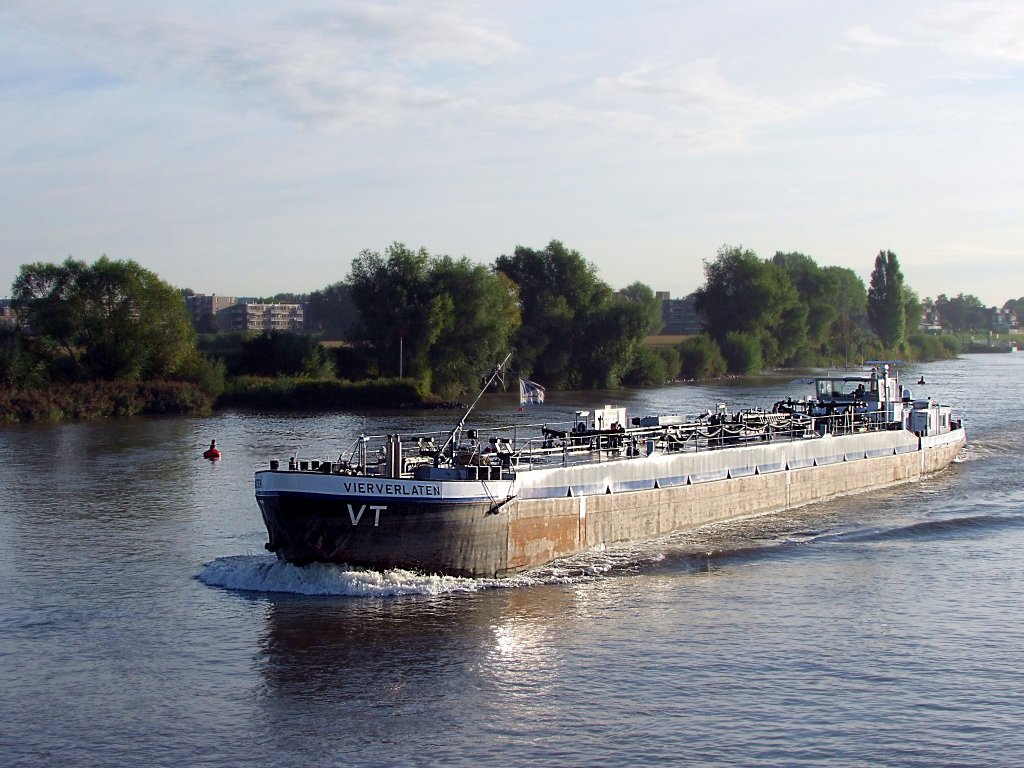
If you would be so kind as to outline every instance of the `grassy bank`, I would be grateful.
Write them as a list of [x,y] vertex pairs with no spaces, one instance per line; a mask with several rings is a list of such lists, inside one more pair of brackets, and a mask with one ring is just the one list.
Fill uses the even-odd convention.
[[422,407],[434,404],[431,399],[423,394],[412,381],[389,380],[350,382],[334,379],[312,379],[304,378],[243,376],[228,380],[224,391],[216,402],[216,407],[235,407],[300,411],[333,410],[360,407],[395,408]]
[[209,412],[212,404],[209,396],[193,383],[177,381],[99,381],[53,384],[33,389],[0,388],[0,422],[9,423],[28,421],[55,421],[149,414],[199,414]]
[[391,380],[352,382],[330,379],[243,376],[227,380],[223,393],[215,401],[195,383],[176,381],[102,381],[56,384],[30,389],[0,388],[0,423],[76,420],[151,414],[207,414],[214,408],[230,407],[285,411],[317,411],[359,408],[414,408],[441,405],[436,399],[423,393],[410,381]]

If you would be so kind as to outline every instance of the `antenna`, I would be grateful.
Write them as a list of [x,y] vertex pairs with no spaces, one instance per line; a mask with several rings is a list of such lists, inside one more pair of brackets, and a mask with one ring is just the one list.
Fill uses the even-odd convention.
[[467,409],[458,423],[451,431],[435,456],[435,466],[439,466],[440,460],[449,445],[453,443],[455,437],[463,428],[466,420],[482,396],[495,380],[500,377],[502,369],[511,357],[513,352],[509,352],[500,364],[496,365],[477,396]]

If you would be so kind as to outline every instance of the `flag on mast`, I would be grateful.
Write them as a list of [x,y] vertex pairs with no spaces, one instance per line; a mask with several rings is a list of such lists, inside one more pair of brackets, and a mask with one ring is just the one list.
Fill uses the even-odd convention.
[[534,382],[527,379],[519,378],[520,396],[520,406],[531,404],[544,404],[544,399],[545,391],[544,387]]

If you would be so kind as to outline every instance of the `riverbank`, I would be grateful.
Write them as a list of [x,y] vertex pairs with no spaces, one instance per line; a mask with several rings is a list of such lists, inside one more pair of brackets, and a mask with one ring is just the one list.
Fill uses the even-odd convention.
[[354,382],[331,379],[244,376],[228,380],[222,393],[215,399],[195,383],[179,381],[99,381],[53,384],[44,387],[16,389],[0,387],[0,423],[47,422],[96,419],[123,416],[166,414],[185,415],[206,415],[217,409],[236,408],[275,411],[318,411],[360,408],[426,408],[450,405],[422,392],[411,381],[389,380]]
[[19,389],[0,387],[0,423],[38,422],[91,419],[148,414],[205,414],[211,411],[213,403],[212,398],[196,384],[190,382],[161,380],[145,381],[97,381],[51,384],[39,388]]
[[228,380],[226,387],[215,403],[217,408],[234,407],[287,411],[316,411],[374,407],[381,408],[409,408],[430,407],[439,403],[428,394],[424,394],[411,380],[386,379],[354,382],[335,379],[310,379],[306,378],[241,376]]

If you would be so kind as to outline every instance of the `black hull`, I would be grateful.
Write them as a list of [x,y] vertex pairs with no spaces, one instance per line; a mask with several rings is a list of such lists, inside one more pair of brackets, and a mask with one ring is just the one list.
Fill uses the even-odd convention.
[[269,536],[266,547],[284,561],[298,565],[321,562],[359,566],[377,569],[406,568],[424,572],[473,577],[496,576],[506,573],[507,516],[495,514],[493,503],[473,502],[418,504],[397,502],[393,499],[331,498],[280,495],[258,499]]

